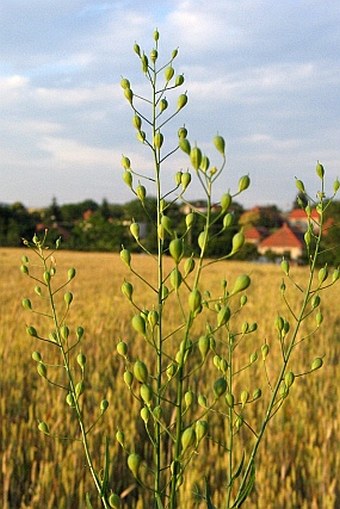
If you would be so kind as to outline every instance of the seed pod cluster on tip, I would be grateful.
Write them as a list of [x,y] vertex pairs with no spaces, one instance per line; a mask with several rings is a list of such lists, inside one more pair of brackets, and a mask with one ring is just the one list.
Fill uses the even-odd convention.
[[219,135],[216,135],[213,140],[213,142],[217,150],[224,156],[225,154],[225,141],[223,137]]

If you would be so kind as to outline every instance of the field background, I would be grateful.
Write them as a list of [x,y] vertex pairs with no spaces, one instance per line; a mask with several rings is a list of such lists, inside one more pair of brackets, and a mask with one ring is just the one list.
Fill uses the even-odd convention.
[[[25,333],[25,325],[34,324],[41,332],[48,324],[22,309],[21,298],[32,296],[34,283],[19,272],[20,260],[26,249],[4,249],[0,250],[0,418],[0,506],[4,509],[71,509],[84,507],[84,493],[94,490],[85,468],[80,444],[74,441],[45,437],[37,429],[38,420],[46,419],[52,431],[62,437],[74,429],[69,408],[64,404],[64,393],[48,386],[37,374],[31,355],[33,350],[50,351]],[[292,368],[297,370],[307,368],[315,357],[325,355],[325,367],[308,377],[299,379],[292,387],[291,396],[270,426],[258,458],[256,488],[251,500],[244,507],[248,509],[335,509],[340,506],[340,489],[337,477],[340,470],[339,443],[339,417],[338,410],[340,379],[338,366],[340,347],[339,284],[328,291],[322,300],[324,323],[316,338],[304,342]],[[96,452],[96,462],[102,459],[104,434],[111,438],[112,470],[112,488],[119,493],[130,487],[131,491],[124,499],[124,509],[146,509],[149,505],[138,498],[138,490],[126,469],[124,456],[113,438],[118,426],[123,429],[131,445],[135,444],[146,457],[149,453],[144,443],[144,432],[141,423],[135,424],[134,417],[139,411],[122,380],[123,366],[114,348],[119,339],[128,340],[133,354],[148,359],[144,341],[131,333],[130,320],[134,310],[121,295],[120,287],[124,277],[132,280],[116,254],[74,253],[60,251],[57,255],[57,271],[65,274],[69,267],[77,267],[78,277],[71,283],[75,298],[69,323],[73,326],[82,325],[87,330],[82,350],[87,356],[91,390],[87,396],[87,407],[95,416],[101,399],[105,397],[111,402],[105,418],[92,434],[91,445]],[[240,357],[260,348],[265,339],[275,345],[275,335],[273,324],[277,313],[283,310],[279,288],[282,278],[281,270],[273,265],[225,262],[210,268],[206,278],[211,289],[217,288],[222,277],[232,281],[239,273],[250,272],[253,281],[243,319],[259,322],[259,329],[246,344]],[[204,472],[208,472],[213,488],[213,502],[221,508],[223,499],[224,465],[217,446],[207,441],[195,460],[195,469],[188,474],[191,488],[181,495],[183,508],[203,507],[193,494]],[[253,391],[258,385],[266,392],[261,360],[243,382]],[[142,270],[148,280],[152,280],[153,267],[145,256],[136,254],[133,258],[134,266]],[[216,370],[209,358],[202,383],[212,384],[216,377]],[[142,303],[150,308],[150,294],[139,285],[138,293]],[[255,422],[260,416],[262,401],[251,410]],[[307,274],[306,268],[296,268],[297,279],[302,282]],[[248,434],[241,434],[241,449],[246,446]],[[175,310],[169,310],[169,322],[176,319]],[[213,422],[217,432],[223,425],[217,419]],[[276,353],[273,347],[272,363],[274,368]],[[288,295],[295,299],[295,292],[290,288]]]

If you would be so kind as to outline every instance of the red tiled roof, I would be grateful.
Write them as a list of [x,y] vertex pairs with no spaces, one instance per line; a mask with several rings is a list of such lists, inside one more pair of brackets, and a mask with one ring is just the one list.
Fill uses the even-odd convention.
[[260,247],[265,247],[269,248],[274,247],[291,247],[289,248],[295,247],[302,248],[302,242],[286,223],[271,235],[265,239],[260,243]]
[[[302,209],[296,208],[298,209],[294,209],[289,213],[288,218],[291,219],[297,219],[295,220],[302,219],[306,220],[309,218],[308,217],[304,209]],[[319,216],[316,210],[314,208],[311,212],[311,216],[313,219],[317,219],[320,217]]]

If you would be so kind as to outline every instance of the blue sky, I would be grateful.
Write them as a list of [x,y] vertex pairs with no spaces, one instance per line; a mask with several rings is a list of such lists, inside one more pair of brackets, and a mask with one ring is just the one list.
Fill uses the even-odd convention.
[[[173,131],[168,132],[169,148],[176,140],[177,128],[185,122],[190,140],[197,143],[213,162],[218,162],[210,141],[218,131],[227,141],[228,165],[216,189],[216,200],[225,191],[234,189],[241,175],[250,174],[252,185],[239,201],[246,206],[275,203],[285,209],[289,208],[296,194],[294,176],[301,178],[313,194],[317,189],[318,182],[314,170],[316,160],[320,160],[326,168],[329,190],[340,170],[340,3],[333,0],[178,0],[161,1],[118,0],[112,1],[70,0],[2,0],[0,6],[0,202],[9,203],[20,201],[27,206],[47,206],[55,196],[59,203],[77,202],[89,198],[119,203],[131,200],[131,194],[122,182],[120,161],[122,152],[129,156],[135,168],[147,171],[151,168],[150,154],[136,139],[131,120],[132,115],[119,84],[122,75],[128,77],[134,90],[144,92],[146,88],[139,62],[132,49],[135,40],[148,53],[152,46],[152,33],[156,26],[160,32],[160,53],[168,56],[174,48],[180,47],[174,66],[177,73],[184,73],[186,79],[183,91],[188,90],[189,103],[173,124]],[[189,166],[185,154],[177,152],[165,172],[165,185],[171,185],[173,172]],[[188,195],[190,199],[203,197],[199,185],[193,184]],[[166,97],[176,102],[178,93]]]

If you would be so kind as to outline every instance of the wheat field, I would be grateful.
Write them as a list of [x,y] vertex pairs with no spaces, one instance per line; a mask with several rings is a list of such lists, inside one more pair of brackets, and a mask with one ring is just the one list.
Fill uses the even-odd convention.
[[[80,442],[64,438],[75,434],[75,424],[61,392],[49,386],[38,375],[31,356],[33,349],[49,356],[49,348],[26,335],[25,327],[31,324],[42,330],[48,326],[44,319],[31,315],[21,307],[22,298],[32,296],[34,284],[20,272],[20,258],[27,250],[1,248],[0,253],[0,391],[1,422],[0,427],[0,506],[4,509],[69,509],[85,507],[85,492],[94,492],[85,464]],[[340,382],[338,365],[340,348],[339,286],[334,286],[322,297],[323,325],[315,337],[304,341],[295,358],[293,369],[303,371],[318,356],[324,356],[324,367],[306,378],[297,379],[281,411],[271,423],[257,459],[256,486],[250,500],[244,506],[248,509],[335,509],[340,506],[340,490],[337,475],[340,470],[338,401]],[[129,302],[122,296],[120,288],[125,276],[136,284],[136,296],[143,306],[150,305],[151,293],[128,275],[117,254],[75,253],[61,251],[56,254],[58,273],[65,273],[69,267],[77,268],[77,276],[71,285],[75,297],[69,321],[71,327],[82,325],[86,332],[81,349],[87,356],[89,377],[86,406],[91,417],[95,417],[100,400],[104,397],[109,400],[110,406],[104,418],[91,435],[91,444],[97,465],[102,465],[105,435],[109,438],[111,446],[110,481],[115,492],[124,493],[123,507],[127,509],[145,509],[150,506],[142,497],[127,469],[124,454],[114,439],[117,428],[123,429],[132,446],[138,446],[145,457],[150,454],[141,420],[137,417],[140,409],[129,393],[123,381],[123,367],[114,347],[121,338],[128,341],[135,357],[142,356],[147,361],[150,354],[140,338],[131,331],[130,323],[133,311]],[[279,291],[282,275],[279,266],[237,262],[224,262],[208,269],[204,279],[212,291],[219,286],[222,276],[231,281],[240,273],[250,273],[252,281],[244,317],[251,322],[256,321],[259,326],[240,356],[259,349],[264,340],[275,343],[274,321],[278,313],[286,313]],[[189,489],[181,494],[181,508],[204,508],[197,495],[204,474],[210,478],[214,504],[220,508],[223,503],[225,460],[216,443],[207,440],[195,458],[194,467],[187,475]],[[266,393],[266,385],[260,360],[242,381],[254,390],[258,385]],[[141,270],[148,281],[154,280],[155,266],[144,255],[135,255],[132,260],[136,270]],[[57,438],[46,437],[37,430],[38,420],[46,420]],[[211,359],[207,362],[203,383],[209,385],[215,376]],[[217,417],[211,422],[217,434],[225,432],[223,422]],[[260,401],[249,416],[257,422],[264,405]],[[303,282],[307,275],[307,268],[294,268],[298,282]],[[240,451],[247,448],[248,434],[240,435]],[[167,316],[170,323],[176,322],[176,309],[170,308]],[[289,295],[295,305],[295,292],[289,288]],[[275,349],[269,371],[275,367]]]

